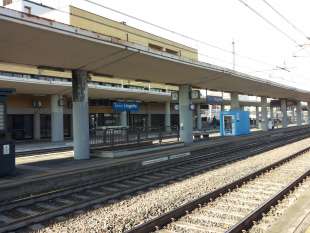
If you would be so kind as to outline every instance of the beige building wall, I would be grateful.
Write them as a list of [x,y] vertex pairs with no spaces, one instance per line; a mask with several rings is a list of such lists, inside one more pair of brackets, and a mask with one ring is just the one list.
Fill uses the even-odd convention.
[[71,25],[99,33],[113,38],[117,40],[129,42],[147,47],[164,52],[197,61],[198,59],[198,54],[197,50],[192,48],[172,41],[152,34],[138,29],[127,25],[125,23],[114,21],[109,19],[86,11],[75,7],[70,5],[70,14],[71,12],[70,23]]
[[[111,20],[72,6],[70,6],[71,15],[70,20],[71,25],[100,33],[114,38],[117,40],[130,42],[134,44],[138,44],[149,48],[172,54],[182,57],[194,60],[198,60],[198,55],[197,50],[175,42],[166,39],[146,32],[129,26],[125,24]],[[40,67],[8,63],[0,63],[0,72],[10,72],[20,74],[33,75],[71,79],[71,72],[68,70],[61,70],[44,67]],[[90,74],[90,81],[117,85],[122,86],[127,85],[142,88],[147,90],[148,88],[160,91],[174,91],[178,90],[178,87],[170,85],[155,83],[149,83],[120,79],[116,77],[112,78]]]

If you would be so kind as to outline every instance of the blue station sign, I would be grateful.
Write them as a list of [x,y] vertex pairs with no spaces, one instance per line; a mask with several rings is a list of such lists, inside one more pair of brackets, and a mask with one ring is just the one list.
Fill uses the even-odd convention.
[[209,96],[209,94],[206,98],[207,105],[208,104],[222,104],[223,102],[223,98],[218,96]]
[[138,112],[139,110],[139,103],[133,102],[114,102],[112,106],[112,109],[115,111],[121,112],[125,111],[130,112]]

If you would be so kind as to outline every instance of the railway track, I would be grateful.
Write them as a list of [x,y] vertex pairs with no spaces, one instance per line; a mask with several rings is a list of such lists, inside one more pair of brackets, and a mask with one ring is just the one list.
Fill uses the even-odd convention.
[[308,176],[310,175],[310,147],[268,166],[220,188],[179,207],[152,220],[136,227],[126,233],[154,232],[155,231],[159,233],[173,233],[184,232],[199,233],[204,232],[208,233],[223,232],[234,233],[241,232],[245,232],[251,228],[254,222],[258,221],[271,207],[275,205],[287,194],[291,191]]
[[125,195],[132,194],[138,191],[145,190],[148,188],[197,173],[206,171],[219,166],[239,160],[258,153],[263,152],[290,142],[299,140],[308,136],[308,132],[300,133],[297,137],[296,133],[287,134],[286,137],[273,138],[272,142],[268,143],[263,140],[257,140],[248,144],[231,146],[225,149],[219,148],[207,155],[205,153],[165,166],[160,166],[160,168],[148,169],[112,179],[108,181],[97,182],[91,183],[82,187],[78,186],[70,187],[60,190],[55,190],[51,192],[9,201],[0,205],[0,232],[7,232],[19,229],[23,229],[34,224],[39,223],[46,222],[58,216],[64,215],[81,209],[88,208],[107,201],[119,198]]

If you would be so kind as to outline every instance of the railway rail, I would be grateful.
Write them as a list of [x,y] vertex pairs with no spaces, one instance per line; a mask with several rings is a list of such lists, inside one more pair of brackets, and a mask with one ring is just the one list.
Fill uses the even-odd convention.
[[265,139],[255,140],[239,145],[232,144],[226,148],[216,148],[212,151],[208,153],[201,151],[195,156],[172,163],[128,174],[105,181],[90,183],[82,187],[78,186],[74,186],[59,190],[54,190],[50,192],[8,201],[0,204],[0,232],[7,232],[25,228],[34,224],[39,223],[46,222],[58,216],[64,215],[85,208],[89,208],[98,204],[130,194],[174,180],[211,169],[220,166],[248,157],[252,155],[272,149],[290,142],[297,141],[303,138],[309,137],[309,131],[298,130],[270,139]]
[[308,176],[310,175],[310,147],[296,153],[231,183],[221,187],[207,194],[181,206],[156,218],[134,228],[125,233],[153,232],[166,233],[189,232],[195,233],[202,232],[224,232],[231,233],[244,232],[250,229],[255,222],[262,218],[264,213],[268,212],[272,206],[276,205],[283,197],[291,191]]

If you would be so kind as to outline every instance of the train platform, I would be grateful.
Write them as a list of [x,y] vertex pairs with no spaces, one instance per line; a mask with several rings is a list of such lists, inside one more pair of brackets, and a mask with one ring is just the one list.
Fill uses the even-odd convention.
[[277,233],[281,232],[292,233],[310,233],[310,211],[309,213],[310,207],[310,192],[309,190],[305,190],[304,194],[298,197],[298,198],[295,203],[290,206],[285,212],[283,216],[272,226],[268,232],[271,233]]
[[[41,140],[43,141],[21,142],[17,143],[15,149],[17,156],[33,155],[40,154],[44,154],[48,152],[61,151],[68,151],[73,149],[73,141],[71,140],[67,140],[63,142],[52,142],[45,140]],[[179,140],[175,137],[170,137],[165,139],[163,139],[161,143],[164,144],[175,143]],[[210,137],[217,137],[220,135],[219,134],[218,130],[210,130],[212,131],[207,131]],[[148,142],[155,145],[159,144],[159,141],[154,139],[155,140]],[[130,147],[139,147],[142,145],[138,144],[140,145],[133,145]],[[118,146],[117,145],[112,149],[114,150],[118,150]],[[108,149],[104,148],[102,149],[106,150]]]
[[50,151],[57,150],[68,150],[73,149],[73,144],[72,140],[67,140],[63,142],[38,141],[28,142],[21,142],[16,144],[15,149],[17,155],[38,154],[43,151],[45,152]]
[[[31,155],[44,154],[44,156],[47,152],[66,151],[72,151],[73,147],[73,141],[71,140],[67,140],[63,142],[52,142],[45,140],[41,140],[43,141],[30,141],[32,142],[26,141],[17,143],[15,147],[17,157],[18,156],[24,156]],[[172,137],[172,138],[163,139],[161,144],[177,143],[178,141],[176,137]],[[210,138],[220,137],[220,133],[219,134],[218,130],[212,130],[206,131],[209,135]],[[150,143],[154,145],[155,145],[159,144],[158,140],[154,140]],[[256,128],[252,128],[251,131],[253,132],[260,131],[260,130]],[[136,145],[136,148],[137,147],[141,147],[141,145]],[[117,150],[117,145],[113,150]],[[131,147],[134,148],[135,144]],[[197,133],[199,133],[198,130]]]
[[147,169],[152,166],[157,166],[161,163],[173,162],[191,155],[192,152],[202,150],[208,150],[211,148],[232,144],[237,145],[242,142],[247,143],[247,139],[253,139],[262,138],[268,136],[272,137],[276,135],[280,136],[285,134],[289,131],[297,128],[295,126],[287,129],[279,129],[267,132],[258,131],[245,136],[229,137],[215,137],[208,140],[200,141],[194,143],[190,146],[185,146],[180,143],[175,143],[173,148],[170,144],[158,145],[153,146],[160,148],[156,151],[150,152],[150,151],[133,154],[131,157],[109,158],[103,156],[99,153],[93,153],[90,160],[74,160],[72,150],[67,151],[35,155],[16,157],[16,175],[0,178],[0,201],[9,196],[13,198],[14,194],[27,193],[31,193],[35,184],[36,192],[41,192],[47,189],[48,187],[61,188],[76,184],[76,182],[82,183],[87,181],[94,180],[100,175],[100,179],[112,177],[139,169]]

